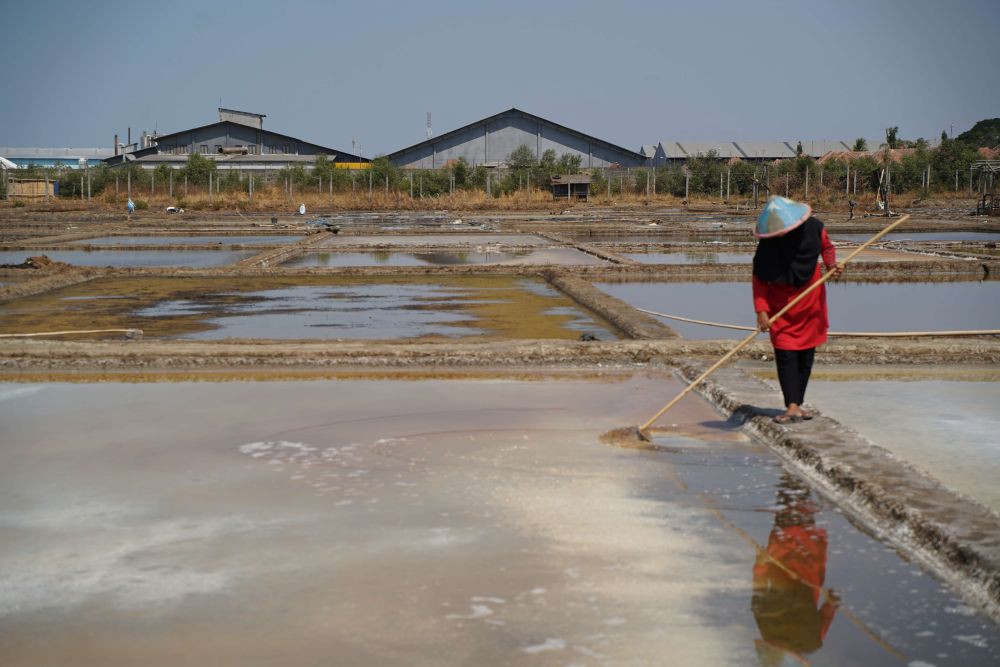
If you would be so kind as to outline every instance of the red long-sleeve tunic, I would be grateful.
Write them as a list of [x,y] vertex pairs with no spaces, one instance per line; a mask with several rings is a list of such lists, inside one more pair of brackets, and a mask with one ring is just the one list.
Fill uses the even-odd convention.
[[[770,334],[773,346],[777,349],[786,350],[805,350],[819,346],[827,340],[828,320],[825,284],[808,295],[770,328]],[[757,276],[753,277],[753,296],[755,313],[763,311],[773,315],[799,294],[821,278],[822,272],[818,261],[814,274],[808,283],[799,287],[762,281]],[[824,228],[821,235],[823,265],[832,266],[836,264],[836,251]]]

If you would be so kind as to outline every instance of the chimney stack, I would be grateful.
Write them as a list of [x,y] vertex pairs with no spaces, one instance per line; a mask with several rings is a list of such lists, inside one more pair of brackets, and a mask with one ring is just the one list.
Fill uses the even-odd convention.
[[116,133],[114,136],[114,155],[117,156],[119,155],[119,137]]

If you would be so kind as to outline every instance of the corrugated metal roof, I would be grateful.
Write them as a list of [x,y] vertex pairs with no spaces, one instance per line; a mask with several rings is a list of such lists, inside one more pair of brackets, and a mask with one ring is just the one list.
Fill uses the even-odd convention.
[[728,159],[734,157],[742,157],[740,153],[733,142],[693,142],[683,141],[678,143],[687,156],[705,155],[714,151],[718,157]]
[[396,160],[405,153],[424,146],[432,144],[457,135],[466,130],[492,123],[501,118],[510,116],[524,118],[543,123],[551,127],[557,128],[574,136],[585,138],[589,141],[625,154],[631,157],[641,159],[646,157],[639,153],[607,141],[516,108],[516,106],[506,110],[445,133],[424,140],[391,153],[386,156],[390,161]]
[[786,142],[778,141],[736,141],[735,144],[744,157],[750,159],[778,159],[795,157],[795,152]]
[[114,148],[80,148],[24,147],[0,147],[0,155],[9,158],[47,158],[51,159],[70,158],[93,158],[102,159],[114,155]]
[[831,151],[847,151],[851,150],[853,144],[853,140],[850,145],[841,140],[821,139],[802,139],[788,142],[794,150],[800,140],[801,142],[804,155],[811,157],[817,158]]
[[661,141],[658,145],[658,150],[661,154],[661,157],[665,159],[684,159],[687,157],[677,142],[667,141]]
[[643,155],[647,158],[651,158],[655,156],[656,152],[656,146],[651,144],[647,145],[642,145],[639,151],[639,153]]

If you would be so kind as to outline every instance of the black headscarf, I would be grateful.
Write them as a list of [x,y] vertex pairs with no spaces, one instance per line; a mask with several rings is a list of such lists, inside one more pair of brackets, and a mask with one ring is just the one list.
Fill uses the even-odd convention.
[[814,275],[818,258],[822,250],[822,238],[823,222],[812,216],[802,224],[784,235],[760,240],[753,259],[753,274],[765,282],[783,284],[799,287],[810,281]]

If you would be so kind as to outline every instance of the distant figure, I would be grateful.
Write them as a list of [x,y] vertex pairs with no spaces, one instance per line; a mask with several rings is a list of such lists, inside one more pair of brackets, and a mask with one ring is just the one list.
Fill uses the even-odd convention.
[[135,203],[129,198],[127,201],[127,210],[129,214],[134,213],[136,208]]
[[813,291],[772,325],[767,324],[770,318],[822,276],[818,260],[821,254],[826,268],[839,277],[843,269],[836,264],[835,248],[827,235],[823,223],[813,216],[809,205],[775,195],[770,197],[758,220],[754,235],[759,241],[753,260],[753,299],[759,330],[763,332],[769,331],[774,350],[778,376],[787,412],[773,419],[781,424],[811,419],[813,415],[801,409],[810,375],[816,347],[827,341],[828,321],[825,284]]
[[759,551],[753,569],[753,593],[751,608],[762,638],[755,643],[761,665],[809,664],[804,656],[820,649],[841,601],[833,590],[823,590],[827,560],[828,536],[825,530],[815,525],[815,515],[818,509],[805,485],[787,473],[782,478],[778,488],[778,509],[766,549]]
[[852,199],[849,199],[848,206],[849,204],[849,220],[853,220],[854,216],[854,211],[856,206],[856,202]]
[[306,211],[306,208],[304,203],[300,203],[300,205],[298,209],[298,214],[301,215],[305,215]]

